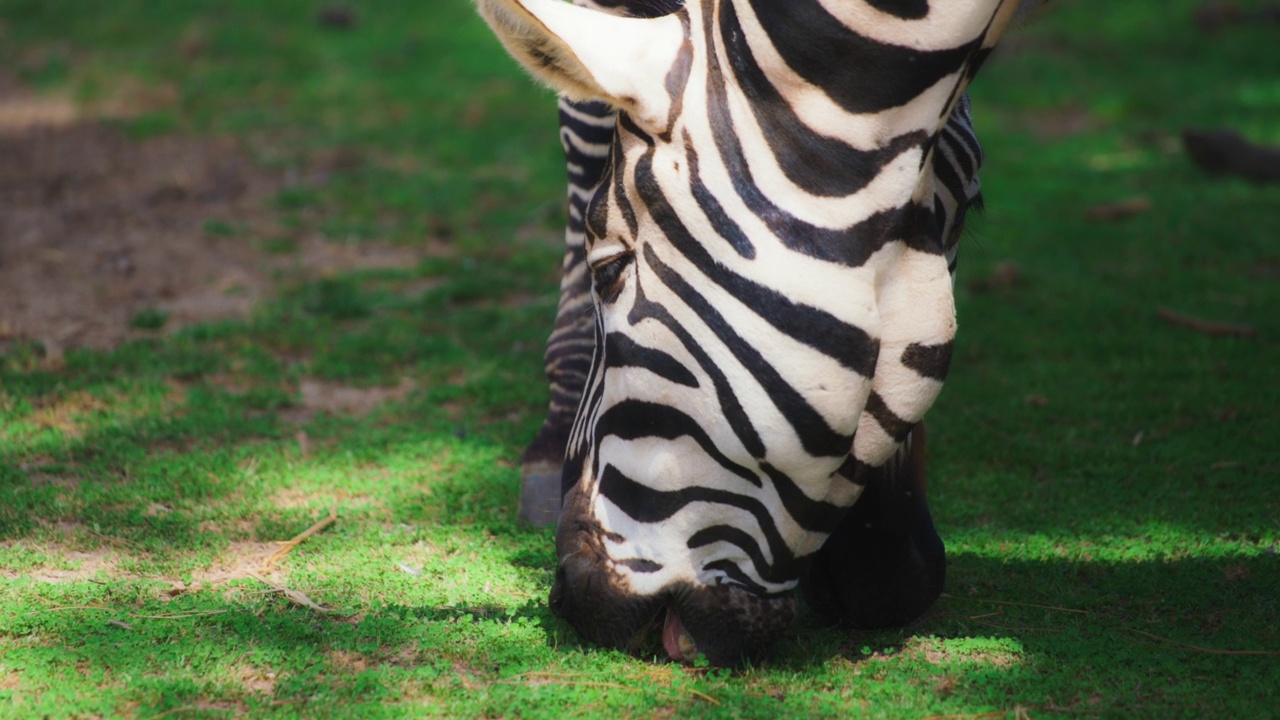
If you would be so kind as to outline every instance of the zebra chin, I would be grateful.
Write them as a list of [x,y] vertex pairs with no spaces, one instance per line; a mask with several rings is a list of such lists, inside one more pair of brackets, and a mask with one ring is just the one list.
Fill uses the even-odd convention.
[[622,587],[597,544],[583,541],[579,530],[573,530],[569,542],[581,543],[577,552],[563,554],[550,595],[550,607],[555,614],[570,623],[584,640],[642,657],[657,655],[659,646],[673,661],[692,662],[701,655],[713,666],[732,667],[762,661],[794,619],[797,603],[796,594],[762,596],[736,585],[703,586],[680,582],[651,595],[634,594]]

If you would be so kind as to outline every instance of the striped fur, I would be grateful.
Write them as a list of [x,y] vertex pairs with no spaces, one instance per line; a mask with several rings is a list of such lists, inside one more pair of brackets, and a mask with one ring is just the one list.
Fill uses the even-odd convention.
[[[627,647],[639,628],[666,609],[666,629],[723,664],[756,654],[785,627],[800,579],[874,476],[889,485],[916,472],[894,463],[945,379],[956,324],[950,284],[961,218],[976,192],[981,157],[962,92],[1015,10],[1012,0],[692,0],[677,9],[669,3],[598,2],[596,8],[658,18],[621,17],[546,0],[477,0],[510,51],[537,76],[580,102],[561,102],[562,134],[570,175],[570,215],[560,310],[546,356],[554,394],[547,424],[533,448],[565,446],[564,507],[557,534],[560,568],[552,605],[593,641]],[[886,523],[911,524],[923,507],[922,534],[934,533],[922,498],[887,505]],[[674,658],[688,654],[666,643]]]

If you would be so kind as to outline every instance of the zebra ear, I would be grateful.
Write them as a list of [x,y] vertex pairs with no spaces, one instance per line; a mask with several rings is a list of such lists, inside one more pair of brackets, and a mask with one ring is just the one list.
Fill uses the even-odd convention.
[[476,0],[478,10],[514,58],[539,80],[571,99],[578,100],[605,100],[639,118],[664,116],[671,100],[664,84],[667,68],[675,59],[684,39],[684,27],[675,15],[649,19],[622,17],[569,4],[560,0]]

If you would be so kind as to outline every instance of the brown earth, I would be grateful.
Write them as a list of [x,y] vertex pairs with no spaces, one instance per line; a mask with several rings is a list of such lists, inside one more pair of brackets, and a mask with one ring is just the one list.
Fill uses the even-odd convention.
[[[40,341],[48,359],[57,360],[68,346],[107,348],[149,332],[130,327],[130,320],[143,310],[155,309],[168,314],[165,332],[198,322],[246,316],[257,302],[270,296],[280,277],[311,277],[358,267],[413,267],[422,253],[377,243],[341,244],[305,230],[282,230],[270,201],[291,181],[316,184],[326,169],[308,168],[306,173],[261,167],[234,139],[169,136],[130,140],[98,112],[78,108],[68,97],[36,94],[0,71],[0,353],[16,342]],[[263,251],[261,239],[282,236],[296,245],[297,251],[282,255]]]

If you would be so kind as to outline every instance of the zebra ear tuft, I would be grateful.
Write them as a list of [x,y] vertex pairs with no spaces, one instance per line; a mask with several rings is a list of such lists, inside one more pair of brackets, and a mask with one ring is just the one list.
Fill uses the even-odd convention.
[[572,100],[604,100],[640,118],[664,116],[670,100],[664,84],[667,66],[674,60],[684,40],[683,24],[674,16],[646,19],[621,17],[555,0],[475,0],[480,13],[514,58],[536,78]]

